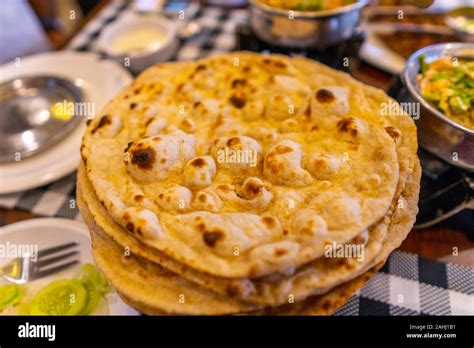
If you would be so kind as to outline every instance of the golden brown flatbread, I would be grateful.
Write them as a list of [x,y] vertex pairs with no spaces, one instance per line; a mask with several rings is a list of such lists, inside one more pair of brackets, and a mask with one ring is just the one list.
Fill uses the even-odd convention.
[[233,314],[231,313],[262,315],[326,315],[331,313],[341,306],[354,292],[365,284],[377,269],[379,269],[394,248],[398,247],[411,229],[417,210],[417,206],[421,169],[418,164],[402,195],[404,203],[397,206],[389,228],[389,237],[383,246],[383,250],[363,274],[343,284],[320,296],[313,296],[301,301],[273,308],[258,309],[254,306],[238,301],[224,297],[190,282],[163,268],[156,264],[152,264],[132,255],[127,256],[126,251],[114,242],[95,223],[84,202],[81,190],[78,191],[78,202],[83,216],[91,231],[93,246],[93,255],[98,266],[113,283],[121,297],[128,303],[141,312],[152,315],[173,314]]
[[368,103],[355,105],[345,82],[313,88],[314,77],[299,68],[292,58],[238,52],[196,62],[162,64],[147,70],[104,109],[103,114],[90,124],[85,134],[81,153],[86,164],[88,177],[99,200],[103,201],[110,216],[144,243],[199,271],[223,277],[258,277],[300,266],[323,255],[327,245],[333,243],[347,243],[387,214],[399,181],[399,168],[396,145],[392,137],[396,132],[389,132],[373,121],[373,109]]
[[[81,212],[91,231],[95,261],[127,303],[148,314],[327,314],[334,310],[358,288],[405,238],[416,217],[420,174],[415,125],[400,108],[393,113],[394,101],[383,92],[355,81],[347,75],[305,58],[236,52],[194,62],[161,64],[147,70],[109,104],[87,129],[81,149],[82,160],[78,177],[78,199]],[[338,257],[329,253],[332,247],[360,247],[364,255]]]

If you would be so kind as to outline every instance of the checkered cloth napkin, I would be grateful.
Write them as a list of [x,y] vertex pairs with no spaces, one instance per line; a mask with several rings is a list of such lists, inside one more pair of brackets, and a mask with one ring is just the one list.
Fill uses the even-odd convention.
[[[374,276],[365,287],[356,294],[341,308],[337,311],[335,315],[418,315],[422,314],[435,315],[474,315],[474,270],[456,265],[430,261],[408,253],[396,251],[390,257],[383,269]],[[235,45],[235,28],[238,23],[245,23],[247,16],[246,10],[227,10],[211,7],[200,11],[195,19],[203,26],[203,31],[197,36],[188,40],[182,40],[180,47],[174,58],[176,60],[190,60],[232,50]],[[0,207],[25,210],[40,216],[51,216],[81,220],[75,201],[75,186],[76,174],[74,173],[64,178],[45,186],[31,190],[14,194],[0,195]],[[127,1],[113,0],[73,39],[68,48],[79,51],[96,51],[94,43],[104,28],[131,9]]]

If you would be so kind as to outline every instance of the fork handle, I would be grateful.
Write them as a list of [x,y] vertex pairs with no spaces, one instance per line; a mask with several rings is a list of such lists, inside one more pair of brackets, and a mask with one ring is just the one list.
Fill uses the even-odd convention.
[[15,264],[15,260],[14,260],[2,266],[0,266],[0,276],[5,275],[3,274],[9,273],[9,272]]

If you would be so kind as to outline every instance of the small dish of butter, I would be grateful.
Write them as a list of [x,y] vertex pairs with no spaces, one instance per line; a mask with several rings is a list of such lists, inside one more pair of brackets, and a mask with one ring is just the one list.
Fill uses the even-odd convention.
[[178,46],[177,27],[173,22],[159,15],[146,15],[129,12],[117,21],[106,28],[101,34],[96,44],[98,49],[103,52],[108,56],[115,59],[123,64],[129,63],[130,68],[133,72],[138,73],[150,66],[156,63],[165,61],[171,58]]
[[166,38],[166,33],[156,28],[143,27],[139,27],[123,33],[114,40],[111,45],[111,49],[118,54],[128,55],[129,54],[141,54],[154,51],[161,47]]

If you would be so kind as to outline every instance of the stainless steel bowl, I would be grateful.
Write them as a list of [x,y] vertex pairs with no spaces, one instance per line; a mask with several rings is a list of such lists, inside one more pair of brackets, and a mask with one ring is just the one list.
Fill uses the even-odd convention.
[[425,55],[427,63],[447,55],[457,57],[466,57],[474,59],[474,44],[470,43],[444,43],[428,46],[419,50],[412,54],[406,63],[402,76],[402,80],[408,91],[401,96],[401,103],[418,103],[420,113],[419,117],[416,121],[420,145],[430,152],[436,155],[442,159],[454,165],[470,171],[474,173],[474,130],[462,125],[447,117],[434,106],[423,98],[420,93],[418,88],[417,77],[420,71],[419,57]]
[[75,109],[71,117],[62,118],[54,114],[56,106],[70,105],[71,101],[75,105],[83,101],[84,97],[82,90],[71,81],[61,78],[49,76],[36,76],[34,77],[20,77],[0,84],[0,163],[18,161],[45,149],[61,140],[80,123],[85,121],[85,117],[74,117]]
[[249,13],[250,11],[249,19],[251,28],[260,39],[274,45],[299,48],[314,48],[318,49],[341,42],[350,38],[357,33],[358,28],[361,17],[361,11],[369,2],[369,0],[361,0],[349,5],[332,10],[326,11],[292,11],[268,6],[256,0],[250,0]]

